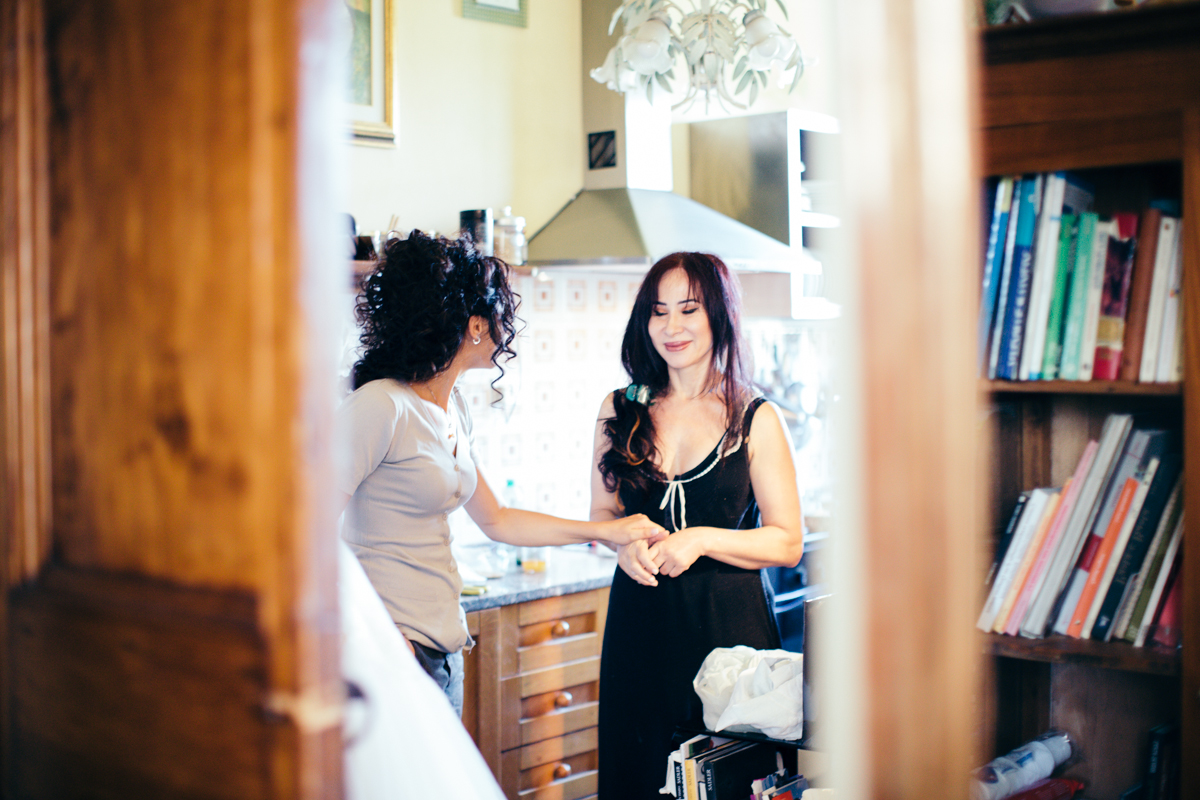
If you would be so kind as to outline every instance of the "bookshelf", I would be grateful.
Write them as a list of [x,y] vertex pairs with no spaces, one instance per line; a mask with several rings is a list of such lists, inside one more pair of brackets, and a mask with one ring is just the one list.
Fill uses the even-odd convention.
[[[1184,507],[1200,508],[1200,327],[1194,321],[1200,319],[1200,4],[1182,4],[1088,17],[1061,18],[983,31],[980,116],[984,176],[1062,170],[1104,170],[1097,205],[1126,202],[1135,209],[1145,198],[1146,186],[1172,182],[1183,202],[1184,383],[1174,384],[980,381],[980,389],[990,403],[994,443],[991,467],[993,522],[1009,511],[1021,490],[1060,483],[1109,412],[1135,412],[1184,427]],[[1087,798],[1114,800],[1141,776],[1149,728],[1164,721],[1181,724],[1181,797],[1200,797],[1200,552],[1200,522],[1193,516],[1184,523],[1182,653],[1055,637],[1037,640],[980,634],[980,647],[989,657],[990,688],[983,703],[985,757],[999,755],[1050,727],[1061,727],[1073,734],[1080,757],[1065,774],[1087,782]]]

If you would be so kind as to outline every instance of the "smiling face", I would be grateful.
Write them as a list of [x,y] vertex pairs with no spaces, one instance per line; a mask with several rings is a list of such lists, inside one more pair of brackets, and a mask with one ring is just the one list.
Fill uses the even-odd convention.
[[655,349],[670,369],[680,370],[701,364],[707,369],[712,357],[713,339],[708,317],[700,298],[691,286],[686,272],[678,267],[663,274],[658,286],[657,301],[652,308],[647,330]]

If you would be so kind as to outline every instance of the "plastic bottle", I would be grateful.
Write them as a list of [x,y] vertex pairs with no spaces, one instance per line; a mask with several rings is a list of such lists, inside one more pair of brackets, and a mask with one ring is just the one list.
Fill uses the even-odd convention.
[[1056,766],[1066,761],[1071,755],[1071,743],[1068,735],[1061,731],[1050,731],[996,759],[976,771],[971,786],[971,800],[1002,800],[1049,776]]

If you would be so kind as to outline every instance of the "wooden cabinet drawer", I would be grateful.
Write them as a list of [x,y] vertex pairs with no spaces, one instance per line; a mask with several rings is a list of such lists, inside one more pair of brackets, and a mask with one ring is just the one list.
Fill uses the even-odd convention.
[[526,800],[575,800],[595,793],[597,784],[597,731],[594,727],[504,752],[502,759],[502,787],[508,797]]
[[598,684],[601,647],[609,592],[606,588],[467,613],[468,628],[478,644],[465,658],[465,699],[463,721],[510,800],[575,800],[596,794],[596,750],[594,740],[598,717]]
[[[506,750],[593,726],[598,723],[598,674],[597,677],[580,683],[553,688],[547,691],[521,696],[522,681],[518,678],[510,679],[502,684],[502,707],[501,749]],[[584,673],[590,675],[590,669]]]

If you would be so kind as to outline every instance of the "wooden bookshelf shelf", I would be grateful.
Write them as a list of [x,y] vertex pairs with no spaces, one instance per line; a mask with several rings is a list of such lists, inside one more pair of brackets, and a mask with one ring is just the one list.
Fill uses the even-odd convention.
[[981,634],[984,652],[994,656],[1051,663],[1064,663],[1081,664],[1109,669],[1177,677],[1181,671],[1181,658],[1178,650],[1166,650],[1154,648],[1137,648],[1125,642],[1100,642],[1055,635],[1040,640],[996,634]]
[[995,393],[1064,394],[1105,395],[1116,396],[1180,396],[1182,392],[1182,383],[1140,383],[1129,381],[1018,381],[982,380],[981,387],[983,391]]

